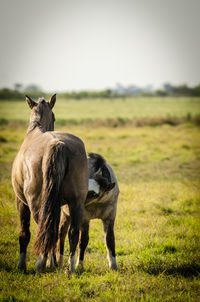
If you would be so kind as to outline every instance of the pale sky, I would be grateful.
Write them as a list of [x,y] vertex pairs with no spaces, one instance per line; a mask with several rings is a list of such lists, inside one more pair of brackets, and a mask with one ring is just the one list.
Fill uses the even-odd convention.
[[126,85],[133,84],[141,86],[152,84],[157,88],[166,82],[177,84],[186,83],[190,85],[200,84],[200,0],[70,0],[0,0],[0,87],[12,87],[16,82],[24,85],[37,84],[47,91],[65,91],[89,89],[102,89],[115,86],[117,82]]

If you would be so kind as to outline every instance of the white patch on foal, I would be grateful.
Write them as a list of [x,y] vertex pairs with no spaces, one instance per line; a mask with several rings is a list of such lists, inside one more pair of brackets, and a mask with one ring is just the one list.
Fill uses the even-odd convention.
[[97,195],[99,193],[100,189],[100,187],[98,183],[93,179],[89,179],[88,182],[88,191],[94,191]]

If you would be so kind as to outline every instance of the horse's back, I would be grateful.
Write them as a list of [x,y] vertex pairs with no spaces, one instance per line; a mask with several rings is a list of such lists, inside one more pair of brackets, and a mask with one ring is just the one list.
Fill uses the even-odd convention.
[[88,181],[87,159],[84,144],[79,138],[71,134],[60,132],[49,131],[44,133],[37,137],[29,141],[25,140],[22,145],[13,165],[12,179],[13,185],[16,195],[20,197],[20,199],[29,205],[29,207],[34,207],[36,211],[40,204],[45,172],[49,159],[52,155],[52,151],[62,147],[62,150],[59,159],[66,164],[66,171],[63,183],[69,188],[66,193],[66,189],[62,191],[66,194],[80,187],[87,192],[87,179]]
[[52,138],[58,140],[63,143],[64,143],[69,153],[71,153],[72,156],[78,156],[78,157],[82,154],[85,158],[85,159],[87,162],[87,158],[84,144],[82,140],[78,137],[69,133],[54,131],[56,132],[51,132],[51,134]]
[[31,169],[36,168],[37,170],[39,166],[42,170],[42,168],[45,164],[45,160],[47,160],[52,148],[56,145],[62,145],[66,152],[68,157],[72,159],[76,157],[82,160],[87,162],[87,159],[84,145],[82,141],[77,137],[71,134],[66,133],[62,132],[56,132],[50,131],[44,133],[37,137],[31,140],[24,140],[24,141],[14,161],[13,166],[13,176],[16,177],[16,170],[18,171],[19,177],[23,175],[24,164],[31,167]]

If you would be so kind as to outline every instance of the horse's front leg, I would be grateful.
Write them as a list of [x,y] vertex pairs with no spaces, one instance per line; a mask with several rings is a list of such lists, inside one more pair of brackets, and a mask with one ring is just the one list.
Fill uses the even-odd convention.
[[20,253],[18,265],[18,269],[19,269],[25,272],[26,270],[26,259],[27,247],[29,243],[30,239],[30,229],[29,231],[30,225],[30,212],[29,207],[22,202],[22,201],[17,198],[16,200],[17,202],[17,208],[19,213],[20,221],[20,225],[21,229],[19,237],[20,251]]
[[79,252],[76,265],[77,268],[83,268],[83,263],[85,250],[88,244],[89,240],[89,222],[87,221],[83,223],[82,223],[81,227],[81,231],[79,243]]
[[75,255],[76,249],[79,239],[79,234],[82,211],[81,203],[75,202],[74,203],[70,203],[69,206],[70,215],[71,223],[70,228],[68,233],[70,249],[69,261],[68,262],[69,266],[69,270],[71,273],[75,272]]
[[115,253],[115,244],[114,227],[114,219],[112,220],[107,219],[109,220],[103,220],[104,231],[105,237],[105,241],[107,252],[107,257],[110,269],[115,270],[117,270],[116,256]]

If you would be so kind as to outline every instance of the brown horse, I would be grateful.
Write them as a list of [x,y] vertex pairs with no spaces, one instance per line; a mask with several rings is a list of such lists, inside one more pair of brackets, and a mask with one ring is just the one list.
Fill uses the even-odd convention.
[[[89,224],[91,219],[97,218],[102,220],[104,229],[106,249],[107,249],[107,258],[110,269],[117,270],[117,267],[115,251],[115,246],[114,225],[117,207],[117,203],[119,192],[119,188],[115,174],[112,168],[100,154],[90,153],[88,157],[88,170],[89,174],[88,187],[88,194],[84,205],[79,246],[79,250],[77,262],[77,267],[83,267],[84,253],[89,241]],[[61,219],[60,223],[56,257],[58,266],[62,266],[63,261],[64,245],[65,239],[70,223],[70,218],[68,206],[64,205],[61,209]]]
[[28,244],[30,240],[30,214],[32,213],[34,219],[38,225],[38,231],[35,243],[36,254],[40,255],[36,263],[36,274],[45,271],[47,258],[48,254],[53,254],[57,243],[60,218],[60,210],[61,206],[67,204],[69,208],[71,223],[69,234],[70,253],[69,262],[69,269],[72,273],[76,267],[74,261],[76,248],[79,238],[79,231],[83,205],[87,195],[88,189],[88,173],[87,158],[83,142],[78,137],[62,132],[54,132],[54,116],[52,109],[56,101],[56,95],[53,95],[48,103],[42,97],[36,102],[27,96],[26,100],[31,109],[30,123],[24,140],[13,164],[12,173],[12,183],[16,196],[17,206],[19,213],[21,226],[21,230],[19,238],[20,252],[18,268],[24,271],[26,270],[26,253]]

